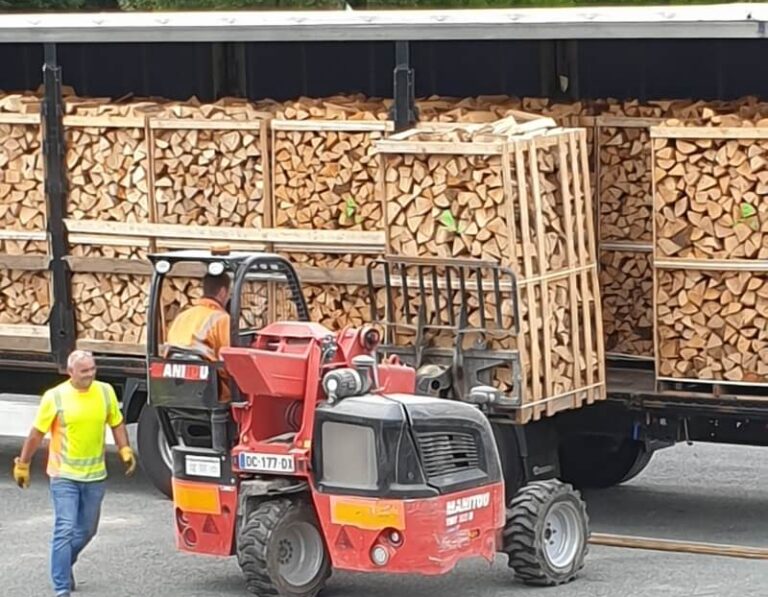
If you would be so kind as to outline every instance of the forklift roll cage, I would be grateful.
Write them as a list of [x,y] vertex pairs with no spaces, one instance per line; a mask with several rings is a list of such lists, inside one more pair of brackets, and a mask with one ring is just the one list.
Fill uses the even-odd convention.
[[[246,346],[253,331],[240,329],[240,319],[242,311],[242,294],[245,283],[251,281],[270,282],[287,284],[298,321],[309,321],[309,313],[298,276],[291,263],[281,256],[269,253],[191,250],[148,255],[153,269],[148,310],[147,363],[148,404],[159,407],[157,414],[163,434],[170,448],[179,445],[178,435],[174,429],[170,414],[188,420],[197,420],[204,424],[211,424],[211,446],[215,449],[227,449],[230,435],[227,429],[232,426],[227,406],[218,401],[219,370],[224,366],[220,361],[201,364],[202,358],[192,352],[171,357],[165,355],[161,344],[162,310],[161,300],[163,283],[168,275],[196,275],[229,273],[232,277],[231,298],[228,307],[230,318],[230,344],[235,347]],[[156,372],[170,363],[183,368],[191,367],[200,374],[198,379],[191,383],[187,380],[189,393],[182,397],[172,387],[179,379],[163,380]],[[242,401],[242,396],[235,383],[230,381],[229,385],[233,406]],[[174,270],[178,264],[182,271]]]

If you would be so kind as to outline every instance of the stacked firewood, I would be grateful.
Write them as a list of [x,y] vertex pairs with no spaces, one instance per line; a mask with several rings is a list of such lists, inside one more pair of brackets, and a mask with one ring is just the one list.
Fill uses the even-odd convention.
[[768,259],[768,203],[765,199],[768,189],[768,133],[765,140],[745,139],[658,139],[655,144],[657,187],[656,218],[658,255],[664,257],[707,259],[707,258]]
[[[71,254],[75,256],[143,260],[154,245],[148,237],[133,244],[119,240],[119,229],[110,230],[108,222],[126,222],[248,227],[262,228],[267,221],[265,198],[268,162],[265,123],[269,115],[250,102],[225,100],[212,104],[146,101],[140,100],[117,104],[105,101],[84,101],[70,98],[64,123],[68,138],[67,159],[70,190],[68,217],[105,222],[104,232],[94,238],[71,235]],[[84,339],[126,344],[144,343],[148,278],[139,275],[78,273],[75,277],[73,291],[84,297],[77,314],[79,336]],[[188,302],[192,289],[188,279],[174,279],[167,289],[168,317]],[[104,310],[104,296],[111,297]]]
[[372,230],[381,229],[382,209],[376,198],[376,162],[373,156],[373,142],[383,137],[384,132],[379,130],[357,131],[323,130],[318,123],[318,130],[304,131],[275,130],[273,145],[275,169],[274,178],[275,226],[292,228]]
[[132,275],[76,273],[72,277],[72,292],[74,299],[76,324],[79,338],[129,344],[138,344],[146,341],[146,324],[148,280],[146,276]]
[[[388,102],[359,96],[340,96],[316,100],[305,98],[285,103],[277,113],[272,132],[274,222],[276,227],[321,230],[346,230],[375,231],[384,229],[384,216],[380,199],[376,192],[378,165],[373,144],[387,135]],[[323,283],[302,284],[312,321],[318,322],[335,331],[349,325],[360,325],[368,319],[367,289],[363,284]],[[369,258],[364,255],[325,253],[294,253],[286,254],[298,268],[323,268],[331,272],[364,267]],[[292,307],[277,295],[278,317],[292,317]]]
[[633,251],[601,251],[600,276],[604,321],[604,331],[606,352],[622,355],[653,356],[653,276],[652,253],[648,251]]
[[768,277],[765,273],[667,270],[660,270],[658,274],[657,309],[659,344],[659,375],[663,377],[738,382],[768,383]]
[[[36,124],[3,122],[3,113],[0,112],[0,193],[0,227],[4,230],[15,230],[31,232],[44,232],[46,225],[46,209],[43,191],[43,167],[41,147],[40,127]],[[47,254],[47,242],[20,238],[15,240],[0,239],[0,253],[13,254]]]
[[51,303],[50,276],[49,272],[26,271],[11,269],[3,269],[0,273],[0,324],[22,324],[43,325],[47,323],[50,312]]
[[[0,254],[21,258],[34,255],[43,256],[48,254],[48,243],[44,236],[46,228],[46,210],[43,185],[43,163],[40,126],[33,120],[25,122],[24,118],[34,118],[39,111],[39,99],[33,94],[0,94],[0,189],[0,228],[7,236],[0,239]],[[50,276],[47,272],[27,271],[5,266],[0,274],[0,325],[11,324],[44,325],[48,320],[51,302]]]

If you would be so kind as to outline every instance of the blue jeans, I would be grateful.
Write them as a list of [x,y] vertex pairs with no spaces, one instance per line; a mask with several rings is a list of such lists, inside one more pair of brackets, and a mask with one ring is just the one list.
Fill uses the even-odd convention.
[[96,534],[100,518],[101,506],[105,493],[106,485],[104,481],[94,482],[78,482],[65,479],[52,478],[50,484],[54,513],[54,528],[51,549],[51,576],[54,590],[57,595],[69,593],[73,566],[82,550]]

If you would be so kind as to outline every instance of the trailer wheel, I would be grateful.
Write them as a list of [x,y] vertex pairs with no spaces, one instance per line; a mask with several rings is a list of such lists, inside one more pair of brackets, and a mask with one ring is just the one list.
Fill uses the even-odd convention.
[[313,597],[322,590],[331,572],[330,563],[322,533],[312,508],[304,502],[281,499],[264,501],[249,513],[238,534],[237,549],[238,561],[245,577],[248,590],[259,597],[278,595],[284,597]]
[[512,501],[507,512],[507,522],[504,532],[504,551],[508,554],[510,567],[514,569],[516,576],[527,584],[547,586],[557,585],[571,581],[583,567],[588,548],[588,518],[586,507],[579,494],[571,486],[554,479],[532,482],[523,487]]
[[140,413],[138,422],[137,437],[138,450],[140,463],[144,472],[151,482],[157,489],[168,497],[172,497],[172,460],[170,448],[162,433],[159,421],[155,409],[146,403]]
[[647,466],[651,460],[653,453],[646,450],[644,445],[640,442],[629,439],[619,440],[606,436],[590,436],[578,435],[572,437],[560,446],[561,478],[579,488],[606,488],[626,482],[640,474]]

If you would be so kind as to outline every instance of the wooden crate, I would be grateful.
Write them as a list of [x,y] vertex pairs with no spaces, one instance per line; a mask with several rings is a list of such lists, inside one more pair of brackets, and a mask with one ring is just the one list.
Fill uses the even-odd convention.
[[[592,204],[585,130],[553,128],[550,120],[541,131],[525,133],[500,121],[490,127],[474,126],[428,131],[419,128],[377,143],[383,165],[379,189],[387,208],[388,252],[412,257],[467,257],[489,259],[513,267],[520,279],[522,341],[516,343],[522,354],[525,377],[524,406],[519,410],[521,423],[605,397],[604,355]],[[539,124],[529,124],[532,132]]]
[[133,117],[95,116],[64,116],[63,123],[65,132],[67,177],[69,182],[67,216],[73,219],[87,219],[123,222],[146,222],[151,220],[149,193],[149,175],[150,167],[145,120]]
[[652,209],[652,175],[650,127],[663,122],[662,118],[603,115],[594,118],[596,146],[594,171],[597,187],[598,218],[597,222],[601,268],[600,273],[606,348],[609,357],[641,359],[653,359],[653,297],[652,258],[653,236]]
[[657,379],[662,382],[707,382],[768,387],[768,252],[768,203],[765,192],[768,187],[768,127],[676,127],[660,126],[652,128],[654,176],[654,237]]
[[148,128],[150,139],[151,181],[156,209],[155,222],[169,224],[222,225],[255,228],[269,227],[271,220],[268,120],[267,116],[247,122],[195,119],[148,119]]
[[[138,116],[131,110],[129,115],[71,115],[64,118],[71,142],[68,151],[70,198],[66,222],[70,243],[70,266],[75,273],[73,280],[79,346],[100,352],[113,353],[140,353],[144,352],[146,307],[149,280],[146,256],[150,251],[187,248],[204,248],[216,242],[232,240],[233,248],[266,249],[271,245],[249,234],[268,226],[270,218],[267,147],[268,137],[264,120],[203,119],[195,112],[170,120],[164,112]],[[166,319],[171,319],[177,307],[186,304],[185,294],[197,292],[185,278],[167,301]],[[192,180],[181,174],[186,169]],[[105,305],[104,296],[113,297]]]
[[16,113],[0,113],[0,136],[4,140],[0,144],[0,348],[21,351],[46,352],[51,349],[47,324],[52,304],[50,275],[47,271],[50,251],[46,229],[47,216],[43,185],[43,166],[40,118],[38,114]]

